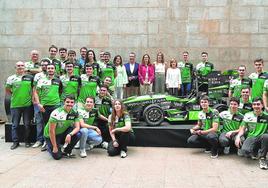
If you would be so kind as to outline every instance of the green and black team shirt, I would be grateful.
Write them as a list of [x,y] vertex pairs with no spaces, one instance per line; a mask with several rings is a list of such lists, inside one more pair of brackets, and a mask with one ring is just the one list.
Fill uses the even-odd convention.
[[233,97],[240,98],[241,96],[241,91],[242,89],[247,87],[251,88],[252,86],[252,80],[248,78],[243,78],[242,80],[239,78],[235,79],[234,79],[230,81],[230,88],[229,88],[231,91],[233,95]]
[[[95,63],[85,63],[91,65],[93,68],[93,74],[94,76],[98,76],[99,78],[100,74],[100,69],[101,71],[100,66],[98,63],[94,62]],[[84,72],[85,74],[86,71],[86,69],[85,71],[86,67],[85,65]]]
[[199,123],[200,125],[201,123],[201,129],[203,130],[207,130],[211,128],[212,128],[212,124],[215,123],[219,123],[219,112],[215,109],[213,109],[209,108],[208,113],[203,112],[205,111],[200,111],[198,115]]
[[42,72],[35,74],[33,82],[33,85],[36,86],[38,81],[42,78],[44,78],[48,75],[46,73],[42,71]]
[[40,66],[39,62],[33,63],[35,62],[29,61],[27,62],[25,62],[25,71],[28,71],[29,72],[35,69],[39,69],[40,67]]
[[69,77],[67,74],[61,76],[60,79],[62,83],[62,91],[61,100],[63,101],[67,95],[71,95],[75,96],[75,100],[77,100],[79,89],[81,85],[81,78],[79,76],[73,75]]
[[51,63],[53,63],[55,66],[55,72],[57,76],[60,76],[62,72],[60,71],[62,71],[61,68],[61,61],[59,59],[53,58],[55,59],[45,58],[47,60]]
[[112,84],[110,85],[114,85],[114,83],[115,75],[114,77],[116,70],[116,68],[113,64],[109,63],[107,64],[103,65],[105,66],[101,69],[100,75],[101,81],[104,81],[104,78],[107,77],[111,77],[112,79]]
[[44,137],[48,138],[50,137],[49,135],[50,123],[54,123],[56,124],[56,128],[55,133],[57,135],[64,133],[68,128],[74,126],[74,123],[79,121],[78,113],[74,110],[72,109],[68,114],[67,110],[66,112],[63,106],[54,110],[51,114],[49,120],[44,129]]
[[264,89],[263,93],[266,94],[268,94],[268,79],[267,79],[264,84]]
[[244,103],[241,97],[240,100],[239,107],[238,108],[240,113],[244,115],[249,112],[252,111],[253,111],[252,105],[252,101],[250,97],[248,101],[249,102]]
[[13,75],[8,77],[6,82],[5,87],[10,89],[12,93],[11,96],[11,108],[25,107],[33,105],[32,104],[32,94],[33,80],[33,76],[28,74],[24,75],[19,75],[15,74]]
[[221,131],[222,132],[226,133],[226,132],[238,130],[243,120],[244,116],[242,114],[238,113],[233,114],[228,110],[226,111],[224,111],[219,114],[220,120],[222,126]]
[[[129,115],[128,114],[124,114],[122,118],[121,116],[120,119],[117,115],[115,118],[115,128],[121,128],[125,126],[127,122],[131,123],[131,119]],[[109,115],[108,121],[109,125],[110,127],[111,125],[112,119],[112,115]],[[131,132],[133,132],[133,129],[131,129]]]
[[95,99],[95,103],[96,107],[98,110],[99,115],[102,115],[106,117],[107,119],[111,113],[112,109],[112,102],[110,98],[108,97],[100,98],[98,95]]
[[178,63],[178,69],[179,67],[181,71],[181,75],[182,83],[191,83],[192,81],[193,65],[193,64],[189,62],[185,62],[187,63],[181,61],[181,62]]
[[78,109],[79,119],[83,119],[86,124],[90,125],[94,125],[95,121],[98,117],[98,110],[95,108],[94,108],[90,110],[88,110],[84,107],[79,107]]
[[203,62],[201,62],[197,64],[196,69],[198,74],[204,77],[205,76],[206,76],[211,72],[213,71],[214,67],[214,65],[213,64],[209,62],[205,62],[205,63]]
[[264,72],[263,72],[259,74],[255,73],[252,73],[249,77],[252,81],[252,86],[251,95],[252,99],[256,98],[257,97],[262,97],[262,96],[264,89],[264,84],[265,82],[268,78],[268,73]]
[[[83,69],[82,65],[80,65],[76,60],[73,64],[74,68],[73,70],[73,74],[76,76],[80,76],[83,71]],[[68,60],[66,60],[62,63],[61,68],[62,72],[66,74],[67,73],[65,69],[65,66],[67,62],[71,62]]]
[[268,115],[263,113],[259,116],[256,116],[254,112],[250,112],[246,113],[242,122],[241,126],[245,126],[245,127],[247,130],[247,137],[255,137],[260,136],[263,134],[267,132],[268,124]]
[[81,84],[80,93],[78,99],[79,102],[84,103],[87,97],[96,97],[97,91],[97,89],[101,84],[99,77],[95,76],[87,76],[86,74],[82,74],[81,77]]
[[60,103],[60,94],[62,90],[62,83],[60,79],[55,77],[52,79],[51,80],[47,77],[40,79],[37,84],[36,89],[37,90],[40,101],[40,103],[44,106],[50,106],[59,105]]

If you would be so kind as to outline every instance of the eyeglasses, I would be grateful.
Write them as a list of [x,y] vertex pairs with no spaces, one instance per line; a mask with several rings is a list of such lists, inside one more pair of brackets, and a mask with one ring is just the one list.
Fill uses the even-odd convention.
[[246,71],[244,69],[239,69],[238,71],[242,72]]

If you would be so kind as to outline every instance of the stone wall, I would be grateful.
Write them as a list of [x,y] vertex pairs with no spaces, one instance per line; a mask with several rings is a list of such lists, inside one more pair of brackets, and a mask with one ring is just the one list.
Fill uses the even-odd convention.
[[[42,57],[47,56],[48,47],[52,44],[61,47],[78,50],[82,45],[94,49],[97,53],[101,50],[109,50],[113,55],[121,54],[126,61],[129,51],[135,51],[139,60],[144,53],[149,53],[154,60],[158,50],[164,51],[167,60],[173,57],[179,59],[182,51],[188,50],[191,58],[196,65],[202,51],[208,51],[210,60],[214,63],[217,69],[226,69],[233,68],[240,64],[248,65],[249,71],[253,71],[252,61],[258,56],[268,60],[268,0],[150,0],[51,0],[0,0],[0,45],[1,79],[0,83],[1,91],[0,97],[2,107],[4,92],[3,84],[6,78],[14,72],[15,62],[19,60],[28,60],[30,50],[39,49]],[[0,111],[3,117],[3,107]]]

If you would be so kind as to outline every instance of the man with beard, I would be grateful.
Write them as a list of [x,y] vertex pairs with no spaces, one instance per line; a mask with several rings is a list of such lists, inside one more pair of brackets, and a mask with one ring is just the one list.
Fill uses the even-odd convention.
[[87,49],[86,47],[82,47],[81,49],[80,47],[80,58],[78,60],[78,64],[82,66],[83,69],[84,67],[86,57]]
[[[75,101],[73,96],[67,96],[64,100],[64,106],[56,108],[51,114],[48,122],[45,127],[44,131],[44,135],[48,148],[47,146],[48,151],[55,160],[59,160],[60,159],[64,156],[68,157],[72,157],[72,150],[77,142],[78,142],[81,136],[81,134],[79,131],[80,128],[78,114],[73,108]],[[60,145],[61,145],[64,144],[63,149],[64,147],[63,153],[61,150]]]
[[[40,110],[38,106],[38,103],[34,100],[33,100],[34,106],[34,114],[35,118],[36,128],[37,135],[35,144],[31,147],[36,148],[42,145],[44,141],[43,135],[43,131],[42,130],[44,125],[42,116],[42,112]],[[42,72],[38,73],[34,76],[34,80],[33,85],[35,89],[39,80],[46,77],[47,75],[47,66],[50,62],[46,59],[42,59],[44,60],[41,60],[41,64]],[[34,96],[34,94],[32,95]],[[34,97],[32,98],[34,99]]]
[[[49,117],[52,111],[56,109],[60,104],[60,97],[62,90],[62,83],[60,79],[56,77],[55,76],[55,65],[53,64],[48,64],[47,67],[47,76],[43,78],[40,79],[37,83],[36,87],[33,92],[34,96],[34,100],[38,106],[40,111],[42,112],[42,116],[44,122],[43,129],[45,124],[46,125],[49,119]],[[41,151],[45,151],[46,149],[46,144],[44,141],[43,147],[42,145]]]

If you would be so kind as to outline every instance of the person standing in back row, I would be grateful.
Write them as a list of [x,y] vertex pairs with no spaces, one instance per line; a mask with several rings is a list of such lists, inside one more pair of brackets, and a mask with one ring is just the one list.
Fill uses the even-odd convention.
[[136,61],[136,54],[133,52],[132,51],[129,55],[129,62],[125,64],[124,64],[126,71],[128,79],[128,84],[126,84],[126,97],[137,96],[139,93],[139,87],[140,85],[138,75],[139,65]]
[[23,123],[25,127],[25,147],[30,147],[30,125],[31,119],[33,116],[32,111],[33,113],[32,106],[32,97],[31,92],[32,94],[33,80],[33,76],[28,74],[25,74],[25,66],[24,62],[21,62],[21,61],[16,63],[16,74],[9,76],[7,80],[5,85],[7,94],[11,95],[11,106],[12,128],[12,139],[13,143],[10,149],[12,150],[16,149],[19,145],[19,141],[18,128],[20,121],[22,115],[23,117]]

